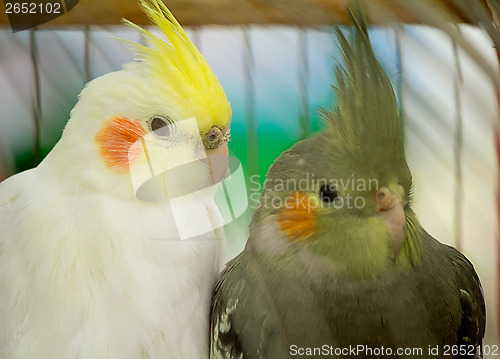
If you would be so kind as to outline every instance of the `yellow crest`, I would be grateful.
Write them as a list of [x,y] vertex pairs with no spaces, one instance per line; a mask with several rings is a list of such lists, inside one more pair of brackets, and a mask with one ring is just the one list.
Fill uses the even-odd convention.
[[178,97],[179,103],[189,107],[190,113],[186,115],[195,117],[202,133],[208,131],[213,124],[222,127],[228,127],[231,116],[231,109],[224,92],[217,78],[210,68],[207,62],[186,34],[181,26],[170,11],[161,0],[139,0],[143,10],[154,25],[158,26],[165,38],[161,38],[127,20],[124,20],[127,24],[140,31],[145,40],[149,43],[151,47],[144,46],[139,44],[134,44],[136,49],[139,60],[147,64],[155,77],[159,79],[169,88],[172,95]]

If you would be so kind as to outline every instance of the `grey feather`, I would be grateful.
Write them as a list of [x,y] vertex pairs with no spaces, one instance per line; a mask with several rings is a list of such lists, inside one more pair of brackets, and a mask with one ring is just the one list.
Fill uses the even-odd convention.
[[[322,133],[298,143],[279,157],[270,169],[260,203],[252,218],[249,237],[245,250],[226,266],[214,291],[211,322],[211,358],[273,359],[311,357],[295,349],[320,349],[315,357],[344,357],[371,358],[379,356],[366,352],[335,354],[335,350],[360,346],[374,350],[384,348],[392,350],[381,355],[386,358],[445,358],[446,346],[465,345],[466,354],[455,358],[471,358],[480,355],[476,348],[482,345],[485,328],[485,305],[480,281],[471,263],[458,251],[437,241],[422,228],[411,208],[410,194],[411,175],[405,160],[399,116],[395,96],[389,80],[373,53],[362,11],[358,5],[354,14],[354,39],[350,43],[339,29],[337,35],[344,58],[344,66],[336,70],[338,106],[336,110],[323,112],[328,128]],[[377,178],[385,186],[395,182],[404,192],[405,202],[402,211],[406,225],[403,250],[395,255],[389,250],[387,230],[375,208],[377,190],[339,189],[338,196],[357,195],[366,199],[367,205],[362,209],[333,209],[328,206],[314,215],[314,233],[306,239],[294,240],[287,237],[287,229],[280,224],[279,216],[286,206],[268,207],[274,198],[283,200],[296,190],[277,189],[271,185],[276,180],[306,181],[309,185],[304,195],[321,200],[321,188],[313,179],[350,178],[353,172],[363,178]],[[291,218],[299,224],[310,213],[300,212]],[[421,349],[418,353],[398,354],[397,349]]]

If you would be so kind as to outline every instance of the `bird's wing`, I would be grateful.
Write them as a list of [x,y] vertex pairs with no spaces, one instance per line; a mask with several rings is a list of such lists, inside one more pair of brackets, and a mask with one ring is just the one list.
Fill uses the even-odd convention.
[[243,277],[240,284],[240,290],[229,294],[235,297],[235,299],[229,299],[226,294],[228,285],[231,280],[230,277],[233,271],[238,271],[239,262],[243,254],[241,254],[228,263],[226,268],[221,274],[220,278],[214,289],[214,294],[212,300],[210,338],[210,358],[214,359],[225,358],[243,358],[241,343],[234,326],[233,311],[239,303],[238,297],[241,292],[241,286],[245,286]]
[[9,219],[12,213],[11,209],[19,195],[24,191],[33,187],[33,182],[35,174],[35,169],[32,169],[12,176],[0,183],[0,242],[1,244],[2,232],[2,227],[9,222]]
[[236,359],[281,358],[289,357],[289,352],[284,340],[284,334],[279,325],[278,315],[273,309],[273,302],[269,295],[269,289],[259,275],[260,271],[257,267],[261,264],[257,261],[252,259],[252,252],[245,251],[226,265],[226,269],[221,273],[220,279],[215,288],[212,304],[211,325],[211,359]]
[[[25,191],[33,186],[34,170],[29,170],[16,175],[12,176],[0,183],[0,263],[2,264],[2,268],[0,268],[0,323],[4,323],[6,314],[3,306],[5,302],[5,294],[3,291],[2,274],[5,264],[2,258],[2,254],[8,244],[8,240],[16,240],[17,238],[8,233],[8,228],[12,229],[13,221],[16,211],[17,203],[24,190]],[[5,325],[0,325],[0,353],[6,342]]]
[[[470,348],[482,346],[482,341],[485,333],[486,313],[483,290],[478,276],[473,266],[469,260],[455,248],[447,246],[449,253],[449,257],[454,267],[459,285],[460,302],[462,307],[462,322],[457,335],[458,341],[457,345],[462,345]],[[460,356],[460,355],[455,358],[472,358],[468,355]],[[475,357],[482,357],[482,353],[477,352]]]

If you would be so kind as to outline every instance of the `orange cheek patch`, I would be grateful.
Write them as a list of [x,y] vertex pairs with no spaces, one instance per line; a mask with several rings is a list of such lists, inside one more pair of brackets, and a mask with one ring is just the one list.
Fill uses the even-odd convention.
[[293,241],[299,241],[307,239],[315,232],[316,222],[317,205],[305,194],[303,192],[297,191],[287,198],[276,220],[279,225],[281,230]]
[[141,139],[146,133],[139,121],[129,119],[122,117],[112,117],[95,136],[95,140],[99,147],[100,154],[107,167],[112,168],[120,172],[124,172],[128,170],[129,166],[129,151],[132,144]]

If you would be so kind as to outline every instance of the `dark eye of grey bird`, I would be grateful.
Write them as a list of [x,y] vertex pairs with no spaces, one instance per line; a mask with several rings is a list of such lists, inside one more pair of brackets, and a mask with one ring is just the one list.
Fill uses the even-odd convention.
[[168,119],[157,116],[156,116],[152,118],[150,125],[152,131],[157,135],[161,137],[165,137],[169,135],[170,133],[170,129],[168,125],[172,122]]
[[320,187],[319,194],[319,196],[323,202],[330,203],[334,201],[340,196],[339,192],[335,186],[331,184],[325,184]]

